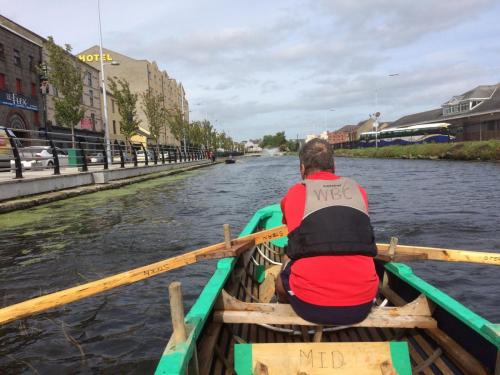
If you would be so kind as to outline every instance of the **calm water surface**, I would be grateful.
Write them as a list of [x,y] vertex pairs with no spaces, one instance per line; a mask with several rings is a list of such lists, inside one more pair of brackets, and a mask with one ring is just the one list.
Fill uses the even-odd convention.
[[[221,240],[223,223],[230,223],[234,234],[238,233],[259,207],[278,202],[290,186],[299,179],[297,157],[262,157],[239,160],[235,165],[219,165],[173,177],[158,179],[116,190],[96,193],[14,213],[0,215],[0,306],[6,306],[23,300],[167,258]],[[198,264],[68,305],[37,316],[0,327],[0,374],[71,374],[83,373],[136,374],[153,372],[170,334],[167,285],[174,280],[182,280],[186,303],[190,306],[216,267],[213,261]],[[390,236],[397,236],[402,244],[484,250],[500,252],[500,165],[489,163],[407,160],[386,160],[338,158],[337,173],[354,178],[368,190],[372,218],[378,242],[388,242]],[[416,273],[493,322],[500,322],[498,268],[487,266],[415,261],[412,265]]]

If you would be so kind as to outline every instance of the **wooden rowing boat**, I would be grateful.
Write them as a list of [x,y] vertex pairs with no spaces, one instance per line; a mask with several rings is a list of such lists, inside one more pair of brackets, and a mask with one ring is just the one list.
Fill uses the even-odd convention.
[[[185,318],[178,284],[171,287],[171,306],[174,331],[156,369],[156,374],[331,374],[408,374],[412,373],[435,374],[500,374],[500,325],[492,323],[473,312],[438,289],[416,276],[407,265],[385,261],[385,274],[380,286],[379,303],[365,321],[349,327],[323,327],[303,320],[286,304],[275,304],[272,299],[274,280],[287,238],[279,238],[258,245],[234,258],[227,258],[220,260],[214,273]],[[275,205],[258,210],[239,236],[246,236],[254,232],[279,226],[282,218],[279,206]]]

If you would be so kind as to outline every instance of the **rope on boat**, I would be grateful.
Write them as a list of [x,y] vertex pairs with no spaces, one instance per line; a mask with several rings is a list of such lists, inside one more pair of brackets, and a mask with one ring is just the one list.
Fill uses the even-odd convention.
[[263,253],[259,246],[256,246],[257,251],[261,254],[260,255],[270,263],[276,265],[282,265],[282,263],[281,262],[277,262],[273,260],[272,260]]
[[258,266],[259,265],[260,265],[253,256],[252,254],[251,259],[253,261],[254,265]]
[[[277,327],[272,325],[261,323],[257,324],[257,325],[263,328],[265,328],[276,332],[285,333],[298,336],[302,335],[302,331],[300,331],[292,329]],[[351,326],[336,326],[338,327],[333,327],[323,328],[322,332],[332,332],[342,330],[349,328],[351,328]],[[306,332],[310,335],[314,334],[317,331],[313,330],[309,330]]]
[[260,245],[262,245],[266,247],[271,253],[278,255],[282,255],[284,254],[280,251],[277,251],[272,248],[265,242]]

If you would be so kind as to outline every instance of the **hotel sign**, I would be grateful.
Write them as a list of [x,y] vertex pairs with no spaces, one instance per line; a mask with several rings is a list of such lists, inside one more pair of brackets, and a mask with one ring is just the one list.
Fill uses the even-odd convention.
[[2,91],[0,94],[0,104],[9,106],[9,107],[25,109],[34,111],[38,111],[38,107],[36,99],[29,98],[22,95]]
[[[78,55],[78,57],[81,61],[86,62],[99,62],[100,60],[100,54],[82,54]],[[113,58],[107,53],[103,53],[103,61],[113,61]]]

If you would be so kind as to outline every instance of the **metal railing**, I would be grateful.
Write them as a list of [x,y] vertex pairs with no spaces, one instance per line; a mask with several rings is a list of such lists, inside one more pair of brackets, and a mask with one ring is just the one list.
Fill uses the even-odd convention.
[[27,170],[52,170],[54,175],[60,175],[61,171],[71,168],[76,169],[81,172],[88,172],[89,168],[106,170],[113,166],[120,168],[181,163],[210,158],[210,152],[205,147],[166,145],[145,145],[141,143],[126,142],[119,139],[110,139],[110,159],[107,158],[105,139],[101,136],[76,134],[73,139],[72,135],[64,132],[51,132],[44,130],[29,130],[4,128],[0,127],[0,172],[15,172],[13,178],[23,178],[23,173]]

